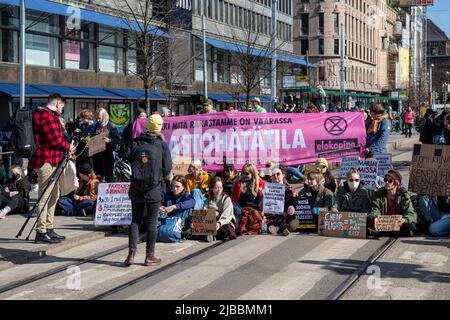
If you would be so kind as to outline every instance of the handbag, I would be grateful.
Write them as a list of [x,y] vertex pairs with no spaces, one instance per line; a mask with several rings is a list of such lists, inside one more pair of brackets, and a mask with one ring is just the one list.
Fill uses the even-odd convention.
[[183,223],[183,219],[179,217],[174,217],[160,216],[158,219],[158,229],[157,242],[163,242],[172,243],[181,241],[181,235]]

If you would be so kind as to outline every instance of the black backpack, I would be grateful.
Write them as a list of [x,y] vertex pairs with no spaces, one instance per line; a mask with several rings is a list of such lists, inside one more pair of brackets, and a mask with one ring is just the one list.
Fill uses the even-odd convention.
[[132,171],[131,184],[133,188],[141,192],[147,192],[161,184],[162,180],[162,151],[161,144],[154,140],[154,141],[141,144],[137,142],[133,142],[133,147],[131,157],[131,165]]
[[25,158],[29,158],[33,155],[37,148],[34,138],[33,125],[33,117],[31,109],[27,108],[18,109],[15,114],[12,123],[12,133],[10,145],[12,150],[17,154],[15,155],[21,156]]

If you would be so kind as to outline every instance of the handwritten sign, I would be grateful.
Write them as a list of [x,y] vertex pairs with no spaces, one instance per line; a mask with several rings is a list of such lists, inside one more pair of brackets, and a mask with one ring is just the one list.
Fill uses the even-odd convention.
[[89,152],[88,153],[89,156],[92,156],[96,154],[106,150],[106,146],[105,137],[104,133],[101,133],[101,134],[94,136],[89,139],[88,148]]
[[307,197],[299,197],[296,202],[294,207],[295,209],[295,214],[299,224],[298,228],[301,229],[311,229],[316,227],[313,211],[312,205]]
[[347,175],[351,168],[357,168],[359,164],[359,157],[345,157],[344,159],[343,157],[340,167],[339,178],[347,178]]
[[263,206],[263,212],[267,213],[276,214],[283,214],[284,210],[285,196],[285,185],[276,183],[266,183],[264,191]]
[[214,209],[207,209],[205,210],[193,210],[192,215],[192,235],[217,235],[216,224],[216,217]]
[[359,174],[361,179],[364,183],[365,187],[370,190],[374,190],[376,182],[378,169],[378,161],[376,160],[359,160],[358,162],[358,166],[357,170]]
[[392,154],[375,154],[373,157],[378,160],[378,171],[377,175],[381,177],[384,177],[391,168],[392,164]]
[[332,237],[355,238],[366,239],[367,213],[339,212],[334,212],[320,211],[318,221],[318,234],[322,236]]
[[131,183],[100,183],[98,187],[98,196],[96,206],[96,211],[94,223],[99,226],[114,225],[130,225],[132,220],[131,200],[129,199],[128,192]]
[[188,157],[178,156],[173,159],[172,164],[172,171],[174,175],[179,175],[184,176],[188,174],[188,169],[192,160]]
[[403,217],[400,215],[383,215],[377,217],[377,221],[375,224],[375,230],[378,231],[386,232],[393,231],[400,231],[400,228],[402,224],[401,221]]
[[414,145],[412,161],[410,169],[410,174],[408,190],[415,193],[436,196],[441,196],[446,197],[450,196],[450,146],[446,145],[439,145],[423,144],[423,145]]

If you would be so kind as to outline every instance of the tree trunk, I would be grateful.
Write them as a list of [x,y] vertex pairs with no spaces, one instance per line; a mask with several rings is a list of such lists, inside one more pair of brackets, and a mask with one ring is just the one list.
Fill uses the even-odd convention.
[[149,87],[147,83],[145,83],[144,86],[144,91],[145,107],[146,111],[148,115],[150,115],[150,111],[149,94]]

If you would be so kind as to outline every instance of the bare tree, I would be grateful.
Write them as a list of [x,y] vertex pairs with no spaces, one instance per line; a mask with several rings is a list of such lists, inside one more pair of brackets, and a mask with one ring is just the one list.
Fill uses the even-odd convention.
[[410,88],[408,98],[409,105],[417,112],[419,112],[421,107],[429,104],[429,79],[428,81],[427,71],[426,67],[422,67],[420,72],[418,73],[417,84],[415,87],[410,81]]

